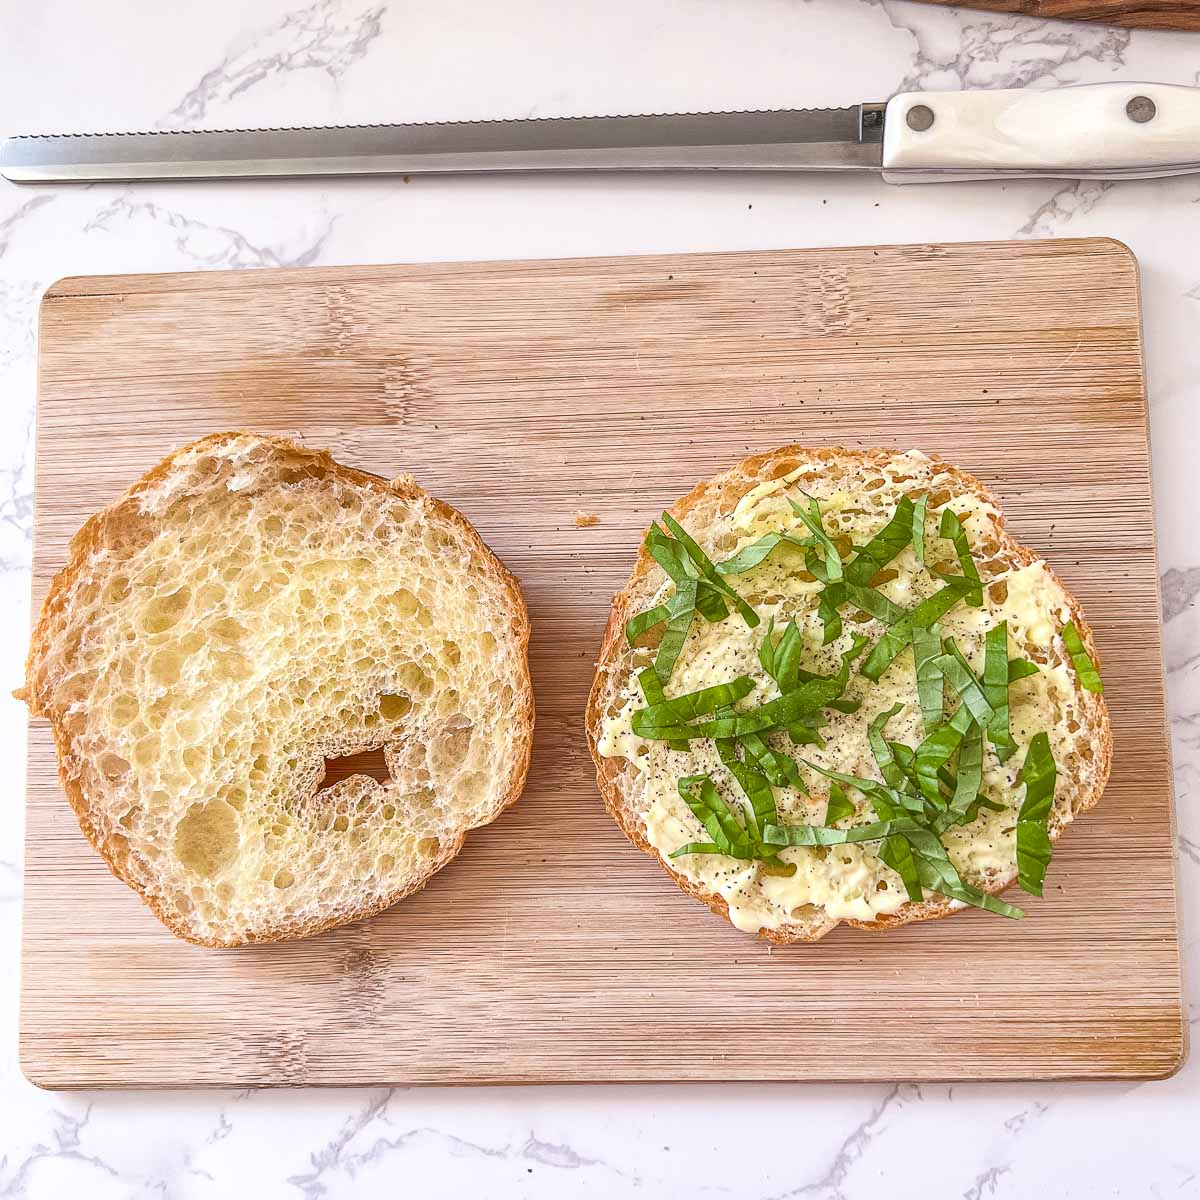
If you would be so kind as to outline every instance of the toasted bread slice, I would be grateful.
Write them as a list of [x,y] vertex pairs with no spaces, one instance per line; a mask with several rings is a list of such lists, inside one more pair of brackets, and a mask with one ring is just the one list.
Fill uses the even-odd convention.
[[[1052,840],[1099,799],[1109,773],[1112,735],[1103,698],[1081,686],[1061,632],[1072,621],[1094,661],[1096,648],[1081,609],[1046,563],[1007,534],[998,502],[977,479],[940,460],[888,450],[810,449],[794,445],[748,458],[726,473],[699,485],[669,510],[714,562],[726,559],[764,534],[783,529],[805,538],[809,533],[787,501],[816,497],[831,538],[849,554],[886,524],[901,497],[928,495],[926,566],[908,545],[872,583],[894,603],[909,609],[958,569],[953,545],[936,537],[939,514],[948,508],[962,518],[984,587],[981,607],[956,606],[939,623],[979,671],[986,629],[1007,620],[1009,655],[1026,657],[1039,672],[1010,686],[1011,728],[1017,749],[1004,763],[985,741],[982,788],[1004,811],[981,811],[975,821],[945,834],[945,848],[966,883],[994,896],[1018,879],[1014,826],[1025,790],[1019,774],[1030,739],[1040,730],[1048,733],[1058,774],[1047,830]],[[715,853],[671,854],[687,843],[712,841],[676,789],[679,777],[707,773],[734,801],[738,793],[711,740],[693,739],[680,748],[634,735],[630,715],[646,705],[634,674],[652,661],[662,626],[629,646],[624,630],[628,619],[671,598],[675,587],[643,546],[629,582],[614,599],[587,711],[586,728],[604,802],[630,841],[658,860],[681,888],[739,927],[778,943],[817,940],[842,923],[880,930],[949,914],[965,905],[927,888],[922,901],[908,900],[901,877],[880,861],[877,842],[834,847],[790,846],[779,853],[797,869],[789,879],[764,871],[760,863]],[[785,546],[756,567],[727,579],[762,619],[753,630],[735,612],[713,624],[695,616],[667,687],[668,698],[750,673],[763,699],[774,686],[758,662],[757,649],[773,616],[777,634],[793,616],[803,637],[803,667],[818,673],[832,672],[853,631],[878,640],[885,626],[847,605],[844,635],[826,647],[816,605],[821,584],[805,571],[804,552]],[[787,735],[770,735],[773,749],[829,770],[883,781],[869,743],[867,723],[894,703],[902,706],[887,728],[887,737],[915,747],[923,732],[912,649],[907,648],[875,683],[852,671],[845,697],[863,702],[855,714],[827,711],[822,745],[792,745]],[[775,788],[781,823],[823,825],[830,788],[827,778],[802,766],[811,794]],[[850,790],[854,824],[874,820],[868,799]]]
[[[462,515],[402,477],[393,482],[340,466],[328,455],[282,439],[226,432],[179,449],[83,526],[51,587],[33,636],[24,694],[33,715],[50,719],[63,785],[84,832],[112,868],[175,934],[194,942],[220,947],[301,937],[372,915],[419,889],[460,850],[467,831],[492,821],[521,791],[530,755],[534,708],[526,655],[529,626],[518,584]],[[322,790],[327,761],[382,748],[390,778],[384,783],[357,772]]]

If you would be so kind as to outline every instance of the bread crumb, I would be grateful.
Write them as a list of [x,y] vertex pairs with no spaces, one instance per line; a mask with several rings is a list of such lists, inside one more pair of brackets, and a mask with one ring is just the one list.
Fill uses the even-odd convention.
[[574,516],[575,526],[583,528],[598,525],[600,521],[598,514],[577,511]]

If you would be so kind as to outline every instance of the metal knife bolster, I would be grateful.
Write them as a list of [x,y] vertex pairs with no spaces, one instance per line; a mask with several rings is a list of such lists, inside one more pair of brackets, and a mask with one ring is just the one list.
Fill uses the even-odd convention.
[[13,138],[0,149],[0,172],[14,182],[67,182],[469,172],[569,170],[691,170],[695,169],[880,171],[884,105],[861,105],[846,108],[649,116],[558,118],[397,125],[200,132],[65,135]]

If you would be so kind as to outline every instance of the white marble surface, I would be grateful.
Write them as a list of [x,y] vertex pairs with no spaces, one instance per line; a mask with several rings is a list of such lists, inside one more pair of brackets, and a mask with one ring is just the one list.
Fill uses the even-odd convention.
[[[379,1195],[525,1197],[967,1197],[1200,1195],[1200,1060],[1169,1081],[1142,1085],[577,1087],[188,1094],[46,1094],[22,1080],[16,1054],[24,710],[0,699],[0,743],[11,779],[0,825],[0,1197],[326,1197]],[[871,179],[704,177],[361,182],[0,189],[0,669],[4,695],[20,678],[28,616],[36,308],[42,288],[62,274],[1074,235],[1112,235],[1130,244],[1142,262],[1190,993],[1197,995],[1200,922],[1200,555],[1194,517],[1200,498],[1200,177],[1142,184],[1064,186],[1046,182],[893,189]],[[840,104],[882,98],[901,88],[1043,85],[1123,78],[1200,84],[1200,35],[1138,33],[922,7],[899,0],[294,0],[210,0],[198,5],[146,0],[0,0],[0,133],[175,126],[232,126]]]

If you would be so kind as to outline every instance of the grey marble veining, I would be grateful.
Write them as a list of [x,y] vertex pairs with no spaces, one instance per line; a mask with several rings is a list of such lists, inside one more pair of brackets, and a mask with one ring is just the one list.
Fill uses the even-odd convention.
[[[1191,1063],[1173,1080],[1147,1085],[699,1086],[59,1095],[37,1092],[21,1078],[16,1059],[16,997],[11,983],[0,996],[0,1197],[252,1197],[330,1200],[343,1196],[652,1197],[850,1200],[887,1195],[983,1198],[1200,1195],[1200,1068]],[[28,613],[36,314],[41,291],[62,274],[992,238],[1103,235],[1125,240],[1142,262],[1169,692],[1175,762],[1189,995],[1196,997],[1200,868],[1200,549],[1193,529],[1200,499],[1200,179],[1121,185],[1038,182],[893,189],[873,180],[705,177],[679,179],[329,181],[22,190],[0,185],[0,589],[7,616],[0,638],[0,739],[11,764],[23,760],[24,710],[6,694],[21,678]],[[995,16],[887,0],[708,0],[579,0],[579,4],[409,0],[215,0],[193,7],[62,1],[0,9],[0,131],[270,125],[850,103],[907,88],[1050,86],[1117,78],[1199,83],[1197,38]],[[0,953],[17,961],[21,808],[13,786],[0,825]]]
[[169,115],[169,123],[193,124],[202,121],[212,108],[285,72],[322,71],[336,82],[368,51],[381,34],[386,5],[356,9],[337,0],[316,0],[314,4],[285,12],[277,21],[238,33],[223,58],[188,90]]

